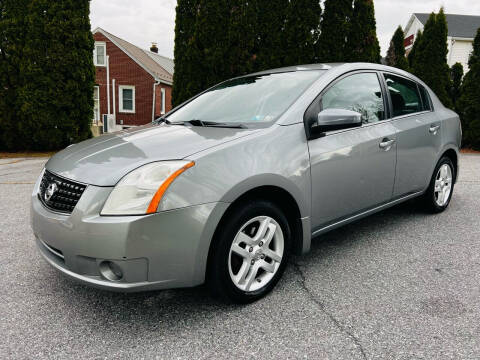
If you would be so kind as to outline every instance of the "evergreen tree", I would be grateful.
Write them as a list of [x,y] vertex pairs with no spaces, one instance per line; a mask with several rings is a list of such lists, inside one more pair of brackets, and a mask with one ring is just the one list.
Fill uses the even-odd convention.
[[447,61],[447,34],[448,32],[446,18],[442,7],[437,15],[432,13],[425,25],[423,35],[415,53],[415,57],[413,61],[413,73],[430,86],[445,106],[452,107],[452,103],[449,96],[450,82],[449,72],[450,70]]
[[404,39],[404,34],[403,30],[400,25],[395,32],[390,43],[390,46],[387,53],[387,64],[390,66],[396,67],[403,70],[408,70],[408,62],[405,56]]
[[392,39],[389,44],[389,48],[387,50],[387,55],[386,53],[385,61],[388,66],[394,66],[396,62],[396,57],[394,44]]
[[19,100],[21,104],[19,134],[22,147],[27,149],[38,150],[58,149],[91,136],[90,128],[93,115],[93,87],[95,79],[95,72],[92,55],[94,44],[89,18],[89,0],[65,0],[61,1],[31,0],[25,26],[26,40],[20,70],[24,79],[24,84],[19,90]]
[[255,51],[255,43],[257,10],[255,1],[249,1],[243,0],[235,3],[230,10],[230,17],[228,29],[228,48],[226,53],[227,69],[226,78],[230,78],[250,73],[254,70],[256,58]]
[[463,127],[464,146],[472,148],[476,150],[480,150],[480,29],[478,29],[475,39],[474,38],[473,51],[469,60],[469,70],[466,74],[461,89],[461,96],[458,100],[457,107],[459,109],[462,121]]
[[415,40],[410,52],[409,53],[407,58],[408,62],[408,65],[410,69],[410,71],[413,69],[416,55],[419,44],[422,42],[423,34],[420,29],[418,31],[415,37]]
[[319,62],[343,62],[348,60],[346,45],[350,27],[349,26],[352,16],[352,0],[326,0],[321,26],[321,32],[317,46],[317,53],[319,57]]
[[172,102],[175,107],[195,94],[195,90],[189,89],[189,84],[194,75],[199,70],[195,68],[197,58],[197,54],[194,48],[195,44],[194,32],[195,28],[196,18],[198,10],[198,0],[178,0],[176,9],[175,30],[174,62],[175,68],[173,79]]
[[9,150],[14,150],[18,145],[18,137],[17,137],[19,122],[18,116],[20,105],[18,101],[18,90],[22,83],[22,77],[20,73],[20,64],[23,54],[23,49],[25,40],[24,27],[24,22],[28,0],[2,0],[0,3],[0,149]]
[[452,102],[455,108],[458,99],[460,95],[460,90],[464,73],[463,66],[461,63],[457,62],[451,67],[450,71],[451,83],[452,85],[450,91],[450,95]]
[[320,30],[321,8],[319,0],[291,0],[287,9],[284,40],[285,40],[284,50],[285,56],[283,63],[284,66],[314,63],[316,58],[315,50],[315,44],[318,39]]
[[191,44],[192,59],[195,66],[195,73],[191,75],[191,86],[187,91],[193,95],[211,86],[228,78],[228,55],[227,50],[229,46],[228,38],[228,34],[230,15],[230,5],[228,0],[219,0],[215,1],[207,0],[199,0],[198,10],[194,30],[193,42]]
[[349,61],[356,62],[363,62],[380,63],[380,48],[376,33],[376,24],[374,6],[373,0],[355,0],[354,3],[353,15],[350,26],[347,41],[347,57]]
[[284,66],[285,56],[284,41],[283,41],[285,26],[286,13],[288,8],[289,0],[254,0],[251,2],[256,3],[257,13],[255,53],[256,58],[255,63],[255,70],[264,70]]
[[175,64],[173,100],[175,106],[218,82],[233,77],[256,71],[289,65],[314,62],[317,58],[315,44],[318,38],[321,9],[319,0],[220,0],[216,1],[204,0],[178,0],[175,33]]

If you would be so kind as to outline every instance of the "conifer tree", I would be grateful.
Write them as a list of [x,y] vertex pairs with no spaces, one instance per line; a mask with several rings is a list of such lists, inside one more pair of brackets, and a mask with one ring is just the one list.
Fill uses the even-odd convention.
[[20,64],[22,57],[25,38],[24,25],[28,0],[2,0],[0,3],[0,149],[7,150],[14,150],[18,145],[18,131],[19,121],[18,116],[20,105],[18,101],[18,91],[22,83],[22,78],[20,72]]
[[421,30],[418,30],[417,34],[416,34],[414,43],[407,57],[409,68],[411,72],[413,68],[418,47],[422,41],[423,34]]
[[255,70],[264,70],[284,66],[285,57],[283,45],[284,41],[283,39],[284,35],[286,14],[288,7],[289,0],[253,0],[256,5],[257,10],[256,37],[256,43],[254,52],[256,56],[255,65]]
[[92,56],[94,44],[89,17],[90,0],[65,0],[61,1],[31,0],[25,26],[26,39],[20,68],[24,83],[20,89],[18,99],[21,103],[19,135],[23,148],[35,150],[47,150],[58,149],[91,136],[90,128],[93,115],[93,87],[95,79],[95,70]]
[[175,24],[174,62],[175,68],[173,79],[172,102],[175,107],[195,94],[195,92],[189,89],[189,83],[199,69],[195,69],[197,55],[194,48],[195,44],[194,32],[198,7],[198,0],[177,0]]
[[284,37],[285,43],[284,47],[285,57],[283,63],[284,66],[303,64],[307,64],[315,62],[316,54],[315,44],[318,39],[320,30],[321,8],[319,0],[291,0],[287,9]]
[[195,24],[193,41],[191,51],[197,53],[193,57],[193,62],[196,66],[195,73],[191,74],[192,84],[192,88],[188,91],[195,94],[211,86],[228,78],[228,34],[230,15],[230,5],[228,0],[199,0],[198,10]]
[[404,39],[404,34],[403,30],[400,25],[395,32],[390,43],[390,46],[387,52],[387,64],[390,66],[396,67],[403,70],[408,70],[408,62],[405,56]]
[[376,33],[376,24],[374,6],[373,0],[355,0],[354,5],[353,14],[349,30],[347,41],[347,57],[349,61],[356,62],[364,62],[379,63],[381,58],[380,53],[380,48]]
[[227,69],[226,77],[230,78],[250,73],[254,70],[256,58],[255,49],[255,42],[257,18],[258,15],[255,1],[251,1],[242,0],[234,3],[230,9],[230,16],[229,25],[227,30],[228,34],[228,48],[226,53],[227,61]]
[[450,70],[447,61],[447,34],[448,32],[446,18],[442,7],[438,14],[431,14],[424,28],[423,35],[414,56],[413,65],[413,73],[430,86],[445,106],[452,107],[452,103],[449,96],[450,82],[449,72]]
[[460,90],[464,73],[463,66],[461,63],[457,62],[452,66],[450,70],[451,84],[452,84],[450,92],[450,96],[455,109],[457,101],[460,95]]
[[351,0],[326,0],[321,26],[321,32],[317,46],[317,53],[319,57],[318,62],[343,62],[348,60],[348,56],[346,46],[350,28],[349,24],[351,20],[353,11]]
[[480,150],[480,29],[478,29],[473,45],[473,51],[469,60],[469,70],[466,74],[461,89],[461,96],[456,104],[461,116],[463,128],[464,142],[464,146],[469,147],[476,150]]

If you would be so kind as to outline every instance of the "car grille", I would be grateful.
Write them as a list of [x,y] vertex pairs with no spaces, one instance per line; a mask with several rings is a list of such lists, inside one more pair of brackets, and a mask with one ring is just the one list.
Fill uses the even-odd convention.
[[71,213],[75,207],[86,187],[86,185],[62,178],[51,173],[46,170],[45,171],[40,184],[40,188],[38,196],[42,203],[48,208],[55,211],[65,213]]

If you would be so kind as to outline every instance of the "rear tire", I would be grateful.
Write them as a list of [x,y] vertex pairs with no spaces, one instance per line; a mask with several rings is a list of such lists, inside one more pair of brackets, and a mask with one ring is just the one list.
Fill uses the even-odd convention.
[[422,199],[423,204],[426,210],[432,213],[439,213],[444,211],[449,205],[454,189],[454,180],[456,175],[453,163],[449,157],[442,157],[437,164],[431,179],[429,186]]
[[207,278],[207,284],[214,295],[220,297],[228,302],[241,303],[250,303],[261,298],[271,291],[283,274],[290,254],[291,244],[291,232],[287,218],[276,204],[265,200],[251,200],[240,204],[230,211],[218,229],[210,251]]

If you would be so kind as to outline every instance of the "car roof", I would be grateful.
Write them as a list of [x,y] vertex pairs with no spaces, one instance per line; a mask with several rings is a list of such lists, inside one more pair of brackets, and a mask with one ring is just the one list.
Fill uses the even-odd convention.
[[309,64],[285,67],[270,69],[246,75],[245,76],[265,75],[267,74],[297,71],[322,70],[338,70],[346,73],[347,72],[359,70],[369,70],[391,72],[411,79],[425,85],[423,81],[422,81],[414,75],[403,70],[394,67],[373,63],[364,63],[360,62],[352,63],[345,63],[329,63]]

